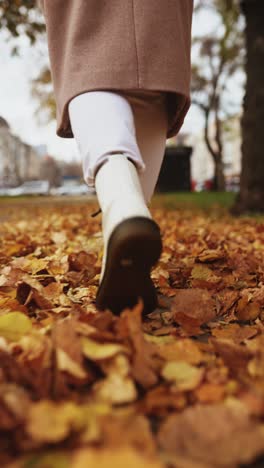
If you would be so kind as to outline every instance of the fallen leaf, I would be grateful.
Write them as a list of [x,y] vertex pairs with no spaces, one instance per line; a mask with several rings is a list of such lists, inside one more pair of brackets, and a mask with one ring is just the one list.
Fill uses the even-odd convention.
[[253,460],[264,451],[264,429],[260,424],[251,419],[243,405],[239,405],[232,407],[228,407],[223,404],[210,404],[212,405],[196,406],[185,410],[180,414],[169,416],[167,420],[162,424],[158,437],[159,444],[162,449],[168,452],[172,452],[190,462],[198,462],[207,464],[211,467],[234,467]]
[[142,403],[141,407],[145,413],[155,416],[164,417],[171,413],[172,410],[182,410],[187,404],[187,399],[185,394],[181,391],[176,391],[172,388],[167,385],[161,385],[154,388],[147,392],[146,396]]
[[86,379],[87,375],[83,367],[77,363],[77,362],[70,358],[70,356],[63,350],[58,348],[57,351],[57,365],[59,370],[61,371],[65,371],[69,373],[75,377],[79,379]]
[[119,450],[107,449],[80,449],[74,456],[72,460],[71,468],[85,468],[90,467],[111,468],[132,468],[165,468],[163,464],[160,461],[153,457],[146,456],[135,450],[130,447],[120,447]]
[[247,373],[247,366],[249,362],[255,354],[244,346],[233,343],[229,340],[223,339],[213,339],[211,340],[216,352],[220,355],[226,365],[230,370],[232,374],[242,379]]
[[197,387],[200,383],[203,377],[204,373],[204,369],[199,369],[183,361],[174,361],[169,362],[163,367],[161,375],[166,380],[174,383],[177,389],[186,391],[188,390],[192,390]]
[[199,388],[195,390],[195,395],[197,399],[200,403],[215,403],[223,400],[224,397],[226,392],[225,391],[225,386],[208,383],[203,383]]
[[259,316],[261,312],[261,308],[260,304],[256,301],[257,302],[250,302],[247,296],[245,295],[238,301],[235,313],[236,316],[239,320],[244,321],[254,320]]
[[210,263],[216,261],[225,259],[226,255],[226,253],[220,250],[214,250],[206,249],[208,250],[204,250],[196,257],[196,261],[198,261],[202,263]]
[[214,286],[218,283],[221,282],[222,278],[218,276],[208,267],[202,264],[203,265],[195,265],[192,270],[191,272],[192,284],[193,287],[197,287],[206,286],[209,288]]
[[96,383],[93,388],[97,400],[114,404],[121,404],[133,402],[137,399],[137,390],[133,381],[129,374],[131,370],[127,357],[123,355],[118,355],[109,363],[104,365],[103,369],[107,374],[106,378]]
[[174,340],[164,344],[159,344],[158,349],[158,353],[167,361],[184,361],[190,364],[200,364],[203,360],[203,355],[195,342],[189,339],[183,339],[179,340]]
[[119,353],[126,353],[129,351],[123,346],[118,344],[112,343],[99,343],[90,339],[86,337],[82,339],[82,349],[84,356],[94,361],[108,359],[114,356]]
[[23,461],[23,465],[11,466],[6,468],[71,468],[71,459],[70,454],[65,453],[61,452],[54,452],[50,453],[46,453],[36,454],[32,456],[28,457]]
[[258,330],[257,327],[249,326],[243,326],[243,327],[235,323],[234,323],[226,325],[222,328],[217,328],[212,330],[212,335],[220,339],[229,339],[233,341],[235,343],[239,344],[250,338],[254,337],[258,334]]
[[196,331],[201,325],[213,320],[216,316],[216,311],[215,302],[211,295],[207,290],[201,289],[184,289],[182,290],[177,290],[173,301],[172,308],[174,319],[178,323],[184,328],[191,333]]
[[0,316],[0,336],[1,336],[10,341],[17,341],[21,337],[26,334],[30,332],[32,328],[32,322],[24,313],[14,311]]
[[122,313],[117,326],[117,332],[121,339],[126,340],[132,344],[132,359],[131,372],[136,382],[145,388],[149,388],[156,384],[158,380],[159,365],[160,364],[156,357],[158,354],[155,346],[145,340],[141,324],[141,318],[143,307],[142,300],[131,310],[126,310]]
[[86,423],[84,419],[84,414],[81,407],[71,402],[67,402],[62,404],[58,404],[47,400],[43,400],[32,405],[30,409],[26,427],[27,432],[36,443],[42,444],[49,443],[53,444],[64,440],[72,433],[77,432],[84,428]]

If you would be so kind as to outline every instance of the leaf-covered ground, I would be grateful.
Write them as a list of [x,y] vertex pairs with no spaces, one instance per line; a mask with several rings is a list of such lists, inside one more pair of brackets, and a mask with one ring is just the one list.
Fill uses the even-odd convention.
[[94,301],[98,284],[102,254],[100,216],[93,218],[89,215],[97,208],[92,203],[67,206],[34,206],[6,208],[1,210],[0,241],[0,466],[14,468],[142,468],[230,468],[249,465],[264,454],[264,224],[253,219],[235,219],[212,212],[205,214],[200,211],[153,209],[153,215],[161,227],[164,247],[162,256],[152,275],[159,294],[159,308],[147,317],[142,317],[140,303],[132,310],[124,310],[120,317],[96,311]]

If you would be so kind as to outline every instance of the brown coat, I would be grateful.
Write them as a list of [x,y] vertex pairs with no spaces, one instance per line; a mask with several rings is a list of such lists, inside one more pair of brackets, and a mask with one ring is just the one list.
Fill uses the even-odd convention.
[[73,137],[68,112],[68,103],[75,96],[89,90],[153,90],[169,92],[168,106],[169,120],[168,136],[174,135],[179,131],[190,103],[189,95],[190,75],[190,43],[193,0],[41,0],[46,22],[51,69],[57,107],[57,135],[67,138]]

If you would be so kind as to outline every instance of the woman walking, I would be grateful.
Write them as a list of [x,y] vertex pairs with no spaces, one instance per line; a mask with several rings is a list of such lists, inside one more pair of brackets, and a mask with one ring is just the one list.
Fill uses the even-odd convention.
[[102,215],[102,226],[104,242],[103,262],[96,302],[97,307],[102,310],[107,308],[118,314],[125,308],[133,306],[139,298],[143,299],[145,313],[152,311],[157,305],[156,291],[150,277],[150,269],[158,260],[162,247],[159,227],[152,219],[148,206],[155,188],[164,154],[166,139],[178,133],[190,104],[189,92],[190,76],[190,43],[193,0],[41,0],[46,23],[51,70],[57,108],[57,134],[64,138],[75,138],[82,158],[84,180],[90,186],[95,188]]

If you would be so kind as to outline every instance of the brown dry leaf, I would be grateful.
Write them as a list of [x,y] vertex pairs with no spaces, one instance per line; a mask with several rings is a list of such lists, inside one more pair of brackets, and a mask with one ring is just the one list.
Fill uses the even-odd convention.
[[158,381],[159,362],[154,358],[158,354],[155,346],[145,340],[141,325],[141,317],[143,306],[142,301],[131,310],[125,310],[121,315],[118,325],[118,334],[124,341],[124,339],[131,343],[132,347],[132,360],[131,373],[136,382],[143,386],[142,387],[147,388],[151,387],[157,383]]
[[[18,341],[10,346],[10,351],[13,353],[15,362],[17,367],[17,374],[13,377],[16,382],[23,382],[24,386],[26,383],[26,388],[31,387],[34,391],[34,393],[37,398],[47,398],[52,390],[53,386],[52,377],[53,379],[53,353],[52,344],[50,338],[44,335],[39,334],[35,331],[30,334],[24,336]],[[14,362],[9,364],[14,366]]]
[[225,364],[230,370],[232,374],[240,378],[247,374],[247,366],[249,362],[254,356],[253,352],[244,346],[233,343],[229,340],[223,339],[213,339],[211,340],[216,352],[220,355],[223,360]]
[[[219,306],[219,310],[217,314],[218,316],[222,316],[226,314],[227,314],[237,301],[239,297],[239,293],[236,291],[228,290],[224,290],[217,292],[216,297],[217,302],[218,300]],[[228,322],[229,318],[228,317],[224,319]],[[228,283],[230,286],[230,282],[228,279]]]
[[186,395],[182,392],[176,391],[172,388],[167,385],[161,385],[147,392],[147,393],[141,407],[146,414],[163,417],[171,413],[172,410],[182,410],[187,404],[187,399]]
[[53,303],[48,299],[46,297],[44,287],[39,283],[31,278],[24,281],[20,282],[17,288],[17,298],[22,304],[27,305],[32,305],[32,301],[34,301],[35,305],[41,309],[50,309],[53,307]]
[[116,413],[111,413],[104,418],[102,426],[103,438],[106,446],[113,448],[117,448],[124,447],[128,445],[138,450],[146,456],[153,456],[156,452],[156,444],[151,431],[151,425],[145,416],[137,414],[132,408],[121,408],[116,411]]
[[229,467],[251,462],[264,451],[264,427],[252,420],[251,420],[243,405],[235,405],[228,407],[223,404],[213,404],[211,405],[197,406],[184,410],[181,414],[169,416],[167,420],[162,424],[158,437],[160,447],[167,452],[172,452],[190,462],[198,462],[207,464],[211,467]]
[[60,295],[63,291],[63,285],[64,284],[53,281],[50,283],[45,287],[44,288],[44,292],[45,296],[47,299],[52,301]]
[[[0,319],[14,312],[22,314],[32,323],[29,332],[22,333],[13,341],[0,336],[0,466],[8,466],[9,462],[29,459],[28,464],[42,464],[54,468],[70,468],[72,452],[79,452],[79,447],[93,446],[91,463],[100,465],[99,453],[107,453],[109,465],[155,466],[184,468],[235,468],[245,461],[251,463],[260,452],[264,437],[259,425],[263,422],[264,377],[263,373],[264,325],[264,265],[263,260],[264,224],[251,218],[239,219],[224,215],[215,206],[213,216],[189,209],[175,210],[153,209],[154,218],[161,227],[164,248],[162,256],[152,275],[159,294],[158,308],[148,316],[141,318],[142,304],[116,317],[111,312],[97,313],[95,302],[103,251],[101,220],[90,216],[96,207],[86,201],[68,204],[61,200],[57,207],[46,200],[38,206],[34,203],[18,205],[14,199],[14,205],[2,204],[0,230]],[[157,443],[162,433],[168,446],[157,452]],[[165,435],[168,415],[174,419]],[[163,368],[168,372],[169,381],[162,378]],[[247,409],[252,418],[241,418]],[[85,456],[80,459],[86,468],[88,462]],[[11,334],[17,330],[13,320]]]
[[200,350],[196,343],[190,339],[180,339],[178,340],[174,340],[164,344],[158,346],[158,352],[162,358],[168,361],[184,361],[190,364],[200,364],[203,360],[203,354]]
[[200,403],[215,403],[223,400],[224,397],[226,392],[225,386],[221,385],[218,385],[210,383],[203,383],[199,388],[195,390],[195,395],[197,399]]
[[196,257],[196,261],[203,263],[210,263],[216,261],[225,259],[226,255],[226,253],[220,250],[214,250],[206,249],[208,250],[204,250]]
[[77,334],[75,331],[75,321],[66,319],[61,321],[56,322],[53,329],[53,339],[56,352],[56,388],[57,392],[61,392],[64,393],[65,389],[65,382],[67,382],[81,385],[91,380],[91,375],[85,370],[84,365],[81,344]]
[[239,400],[243,403],[251,415],[256,416],[262,416],[263,418],[264,412],[264,400],[262,395],[258,395],[250,391],[244,391],[239,393]]
[[228,368],[224,366],[220,366],[222,367],[209,367],[206,371],[206,379],[208,383],[219,385],[227,383],[228,377]]
[[[186,458],[175,454],[169,453],[161,453],[161,458],[164,463],[166,463],[166,467],[168,466],[171,468],[216,468],[211,465],[212,464],[208,465],[207,463],[202,462],[202,463],[195,461],[191,460],[191,461],[186,459]],[[232,466],[230,466],[227,468],[236,468]]]
[[194,334],[201,325],[213,320],[216,316],[216,309],[215,302],[211,295],[207,290],[201,289],[183,289],[181,290],[177,290],[175,297],[173,299],[172,309],[174,320],[190,333],[194,332]]
[[27,392],[21,387],[17,385],[13,384],[0,384],[0,430],[4,431],[8,430],[9,431],[21,425],[26,419],[30,405],[30,401]]
[[95,263],[96,259],[95,255],[93,254],[88,253],[84,251],[81,251],[77,253],[71,253],[68,258],[69,265],[69,269],[72,270],[77,271],[81,271],[86,269],[90,270],[92,265]]
[[258,328],[253,326],[243,326],[243,327],[235,323],[233,323],[221,328],[217,328],[212,330],[212,335],[220,339],[229,339],[233,341],[235,342],[233,343],[239,344],[250,338],[255,337],[258,333]]
[[236,310],[235,312],[236,316],[239,320],[244,321],[254,320],[259,316],[261,312],[261,308],[260,304],[256,301],[254,302],[250,302],[249,298],[245,295],[241,298],[240,298],[237,304]]

